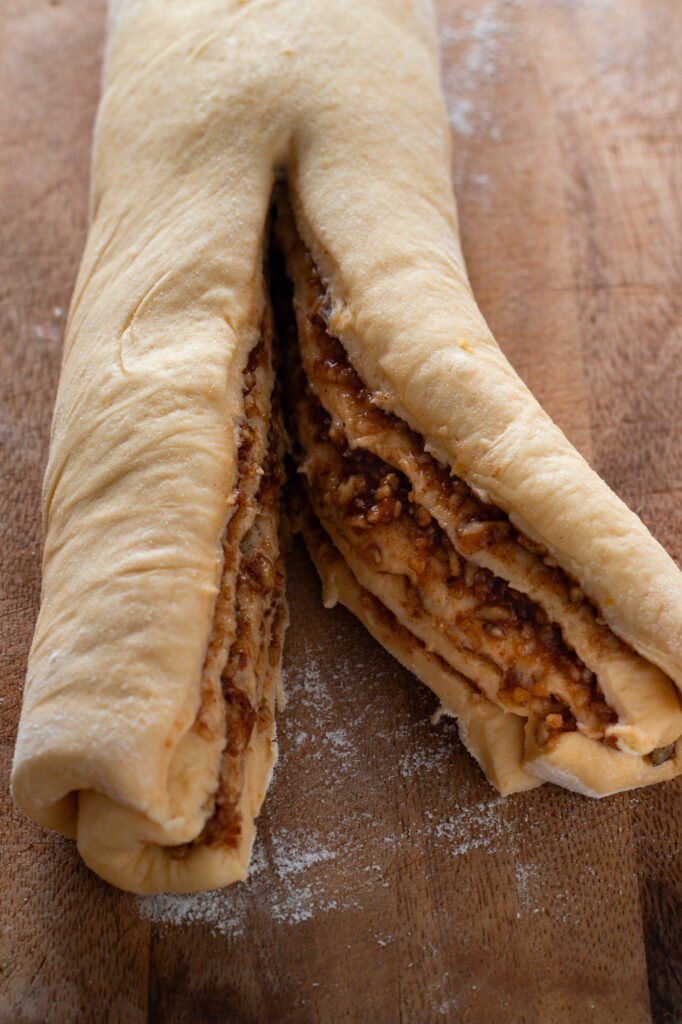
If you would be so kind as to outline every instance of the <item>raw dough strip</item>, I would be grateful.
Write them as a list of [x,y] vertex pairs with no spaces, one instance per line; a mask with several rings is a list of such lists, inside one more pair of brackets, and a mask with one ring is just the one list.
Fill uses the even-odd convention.
[[[96,791],[80,792],[77,839],[83,860],[100,875],[123,888],[136,892],[163,891],[189,892],[228,884],[245,876],[255,833],[254,821],[260,809],[276,757],[275,702],[282,697],[280,662],[287,617],[283,559],[279,541],[279,499],[283,476],[284,436],[272,364],[272,320],[269,305],[264,314],[261,340],[251,350],[243,376],[243,412],[238,428],[237,476],[229,519],[222,537],[223,566],[210,639],[202,675],[200,708],[189,732],[200,742],[220,745],[213,790],[204,809],[203,822],[193,839],[172,842],[173,827],[159,827]],[[187,771],[196,770],[191,748],[187,756]]]

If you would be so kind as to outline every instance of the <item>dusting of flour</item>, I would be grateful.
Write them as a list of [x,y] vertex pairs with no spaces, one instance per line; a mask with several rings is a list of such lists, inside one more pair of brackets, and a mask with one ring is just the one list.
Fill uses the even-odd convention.
[[503,129],[492,114],[498,105],[490,90],[494,85],[504,86],[513,61],[515,70],[527,67],[527,61],[518,55],[542,46],[542,37],[535,27],[534,11],[542,18],[550,7],[577,10],[590,19],[590,31],[602,44],[598,51],[598,64],[601,75],[600,86],[623,91],[622,77],[613,73],[623,70],[620,47],[613,45],[613,34],[622,30],[627,15],[622,6],[609,0],[484,0],[464,7],[441,4],[440,42],[443,58],[443,83],[449,122],[453,132],[461,137],[486,136],[496,143],[502,140]]
[[[255,914],[282,925],[295,926],[317,915],[358,910],[376,901],[378,891],[394,886],[401,858],[428,845],[443,856],[464,856],[473,851],[490,852],[509,840],[509,828],[499,819],[503,801],[490,790],[473,806],[457,808],[452,778],[454,752],[459,750],[455,722],[445,718],[435,727],[430,724],[429,703],[420,724],[395,714],[387,681],[385,656],[377,649],[376,663],[383,666],[383,681],[377,674],[376,665],[348,659],[348,645],[344,646],[345,658],[324,660],[321,649],[305,642],[294,667],[285,668],[286,709],[278,718],[280,756],[259,822],[248,880],[227,889],[184,896],[158,895],[137,898],[141,916],[166,926],[199,923],[230,938],[245,935]],[[395,797],[396,778],[407,795],[419,784],[428,792],[446,794],[449,814],[443,816],[427,805],[410,823],[408,836],[396,818]],[[390,935],[376,934],[379,947],[392,941]],[[326,642],[342,641],[342,636],[327,635]],[[367,792],[367,787],[372,786],[371,807]]]
[[[411,939],[411,900],[435,900],[447,907],[478,888],[493,885],[501,913],[533,923],[549,918],[559,927],[577,927],[584,909],[561,879],[569,873],[572,885],[606,900],[622,900],[626,880],[595,865],[590,837],[603,827],[603,811],[596,801],[578,801],[547,786],[504,799],[485,783],[479,769],[460,746],[455,720],[445,715],[431,724],[436,705],[433,696],[371,641],[356,620],[342,610],[327,611],[311,603],[293,615],[285,656],[286,708],[278,714],[279,760],[260,816],[248,879],[222,890],[185,896],[159,895],[136,898],[140,915],[162,927],[199,925],[229,941],[250,938],[268,928],[287,932],[314,926],[327,916],[327,932],[365,935],[378,951]],[[565,832],[556,833],[556,802],[565,801]],[[291,573],[294,598],[300,565],[292,561]],[[443,994],[440,988],[428,1000],[436,1011]],[[308,577],[299,593],[309,595],[312,581]],[[636,795],[630,802],[634,813],[639,813]]]
[[482,86],[501,75],[501,60],[505,38],[509,37],[511,29],[504,12],[510,5],[511,0],[492,1],[458,13],[456,27],[442,23],[440,32],[443,55],[443,83],[449,120],[453,131],[462,136],[470,136],[477,132],[485,131],[495,142],[500,140],[499,126],[495,125],[485,104]]

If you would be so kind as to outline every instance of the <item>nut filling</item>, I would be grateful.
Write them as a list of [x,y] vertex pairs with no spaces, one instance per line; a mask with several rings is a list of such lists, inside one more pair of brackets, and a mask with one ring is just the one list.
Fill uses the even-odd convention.
[[[386,397],[365,387],[341,343],[328,332],[332,307],[312,260],[297,233],[290,210],[282,204],[276,228],[294,290],[295,325],[290,325],[287,358],[287,396],[295,427],[297,460],[315,516],[359,583],[428,649],[469,679],[499,706],[531,720],[538,745],[545,746],[562,732],[576,731],[612,747],[618,746],[618,716],[597,683],[600,671],[619,658],[641,666],[644,661],[610,630],[577,584],[549,557],[547,551],[516,528],[502,510],[481,500],[464,481],[435,459],[421,436],[384,407]],[[662,763],[670,753],[662,749],[651,754],[651,764]]]
[[299,375],[299,389],[293,400],[303,473],[313,510],[361,585],[381,598],[389,611],[427,646],[464,675],[479,679],[488,697],[506,709],[538,721],[538,737],[546,742],[553,734],[577,728],[592,739],[605,739],[605,730],[616,718],[597,686],[595,676],[565,644],[558,629],[539,606],[457,551],[427,509],[416,501],[406,477],[369,452],[352,448]]
[[[265,337],[250,353],[244,376],[244,416],[240,430],[234,507],[222,540],[223,567],[212,632],[204,668],[204,680],[219,672],[224,709],[225,742],[213,808],[200,835],[192,842],[170,849],[173,858],[184,858],[197,844],[237,847],[241,836],[242,818],[239,806],[244,784],[246,755],[257,734],[270,740],[274,737],[274,712],[286,615],[283,556],[279,544],[279,497],[283,479],[284,436],[277,393],[273,388],[270,318],[266,318]],[[208,716],[204,698],[198,719]],[[203,686],[204,697],[211,688]]]

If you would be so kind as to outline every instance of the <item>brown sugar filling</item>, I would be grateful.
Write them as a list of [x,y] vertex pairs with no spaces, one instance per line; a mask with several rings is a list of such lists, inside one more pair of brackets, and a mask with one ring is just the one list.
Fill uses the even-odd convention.
[[[608,628],[576,582],[554,563],[544,548],[517,530],[503,511],[477,497],[468,485],[428,452],[423,438],[396,416],[382,408],[383,395],[370,391],[359,377],[341,343],[327,332],[328,300],[313,261],[298,237],[290,213],[283,209],[277,231],[294,288],[297,329],[292,327],[287,362],[289,396],[299,431],[299,457],[309,478],[307,492],[318,516],[335,543],[342,543],[347,560],[378,573],[392,572],[409,580],[403,607],[414,626],[421,618],[434,618],[433,577],[449,589],[454,600],[466,593],[476,599],[469,609],[468,628],[449,638],[462,653],[468,646],[461,633],[469,633],[468,654],[477,654],[499,669],[498,704],[537,720],[540,743],[563,731],[577,729],[614,747],[617,741],[605,733],[618,716],[608,704],[596,680],[600,665],[615,655],[637,656]],[[410,537],[410,559],[399,560],[391,536]],[[580,645],[563,639],[566,624],[580,634]],[[436,625],[446,635],[454,632],[443,614]],[[307,420],[308,443],[301,443],[301,420]],[[474,645],[475,621],[481,638]],[[535,661],[536,671],[527,671],[528,662]],[[316,435],[309,436],[313,419]]]
[[278,541],[278,514],[279,492],[283,478],[280,442],[273,432],[258,497],[260,508],[253,525],[241,544],[242,557],[236,584],[236,633],[221,680],[226,709],[226,744],[222,755],[219,784],[213,814],[207,821],[198,841],[211,845],[237,846],[241,833],[241,817],[238,807],[244,780],[244,762],[254,730],[268,734],[272,731],[274,711],[273,671],[278,667],[284,620],[284,569]]
[[196,840],[169,849],[170,855],[177,859],[187,856],[193,847],[203,844],[237,848],[241,837],[242,821],[239,805],[244,783],[246,756],[255,731],[271,737],[273,730],[275,697],[286,616],[283,557],[279,545],[279,497],[284,478],[283,460],[284,438],[277,392],[273,388],[271,324],[267,313],[263,339],[251,351],[244,374],[243,394],[244,414],[240,428],[234,508],[222,539],[223,567],[212,632],[204,668],[204,677],[219,670],[225,709],[225,746],[223,750],[213,810]]
[[606,728],[617,718],[599,690],[595,676],[564,643],[559,628],[551,623],[543,609],[487,570],[460,555],[427,509],[415,501],[408,479],[367,450],[353,449],[305,384],[293,402],[308,497],[323,526],[365,586],[373,582],[380,594],[386,589],[386,580],[400,580],[390,611],[420,639],[463,674],[486,680],[485,693],[502,707],[543,723],[544,736],[577,728],[593,739],[604,739]]

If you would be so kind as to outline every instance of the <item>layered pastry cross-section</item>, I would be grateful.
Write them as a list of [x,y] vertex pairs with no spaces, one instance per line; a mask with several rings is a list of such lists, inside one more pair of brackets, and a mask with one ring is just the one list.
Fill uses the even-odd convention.
[[[296,327],[289,340],[287,393],[292,412],[299,464],[312,514],[304,517],[303,535],[328,591],[349,606],[390,651],[425,681],[460,722],[462,737],[500,791],[509,792],[549,779],[591,795],[601,795],[670,778],[682,769],[682,712],[676,687],[666,674],[615,634],[577,580],[564,571],[541,545],[524,535],[501,509],[481,499],[453,468],[437,460],[421,436],[387,408],[382,396],[367,387],[328,324],[329,299],[319,274],[296,229],[291,207],[281,199],[277,230],[294,290]],[[490,768],[504,732],[504,769]],[[445,677],[451,681],[449,696],[442,687]]]
[[275,756],[274,713],[285,612],[278,520],[283,438],[273,371],[271,318],[263,269],[273,187],[285,179],[294,214],[282,204],[277,228],[293,287],[297,332],[284,366],[296,451],[308,496],[304,530],[329,598],[345,602],[384,645],[431,687],[457,719],[464,742],[502,793],[550,779],[595,796],[671,778],[682,769],[682,576],[668,555],[561,434],[508,364],[475,304],[462,258],[450,170],[449,128],[441,90],[437,27],[429,0],[222,1],[110,0],[106,54],[93,150],[89,232],[68,318],[43,491],[45,538],[41,605],[30,655],[11,783],[17,804],[35,821],[74,837],[88,865],[120,887],[140,892],[204,890],[245,877],[257,814]]
[[[235,419],[234,478],[225,499],[225,521],[217,541],[217,578],[210,619],[205,618],[202,665],[177,665],[156,650],[164,671],[158,680],[143,648],[151,644],[171,648],[178,632],[187,629],[187,643],[194,639],[193,609],[177,578],[200,579],[192,554],[171,546],[150,552],[122,549],[106,528],[128,517],[134,524],[135,510],[121,505],[116,487],[93,495],[73,535],[60,540],[63,548],[103,548],[108,567],[85,558],[73,575],[85,590],[85,603],[74,588],[54,587],[50,570],[57,556],[50,552],[42,610],[33,647],[13,780],[14,797],[36,819],[75,838],[85,862],[102,877],[122,888],[137,892],[203,890],[225,885],[246,875],[258,814],[276,757],[275,706],[282,698],[280,659],[287,618],[279,511],[285,441],[273,366],[271,314],[266,306],[260,338],[251,349],[241,376],[240,412]],[[175,674],[186,689],[184,704],[173,708]],[[173,619],[174,634],[165,632],[164,608]],[[158,723],[168,722],[167,733],[157,741]],[[187,423],[187,444],[197,443]]]

